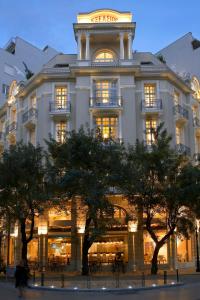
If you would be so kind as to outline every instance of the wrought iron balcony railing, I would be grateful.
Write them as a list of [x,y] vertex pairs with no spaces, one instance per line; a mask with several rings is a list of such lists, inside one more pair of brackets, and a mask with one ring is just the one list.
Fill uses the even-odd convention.
[[141,108],[142,112],[158,112],[162,110],[163,109],[162,100],[163,99],[154,99],[156,100],[148,101],[146,100],[142,100],[141,104]]
[[17,122],[13,121],[15,122],[13,122],[10,124],[6,126],[5,134],[7,135],[11,132],[15,131],[17,128]]
[[193,126],[196,127],[200,127],[200,122],[199,118],[195,117],[193,119]]
[[176,149],[179,154],[182,154],[190,156],[191,155],[191,151],[189,147],[181,143],[180,143],[176,145]]
[[188,110],[184,108],[179,104],[178,104],[174,106],[174,114],[178,115],[176,114],[178,114],[182,116],[183,118],[188,119],[189,119],[189,114]]
[[89,104],[90,108],[122,108],[123,103],[122,102],[122,97],[115,96],[111,97],[105,97],[101,96],[103,97],[91,97],[89,100]]
[[117,66],[119,65],[119,61],[117,60],[109,59],[110,58],[106,59],[97,59],[91,62],[91,65],[94,66]]
[[37,117],[37,113],[38,113],[36,108],[33,107],[23,113],[22,118],[22,122],[24,123],[32,119]]
[[63,101],[65,102],[59,101],[53,101],[55,102],[50,102],[50,112],[53,113],[57,113],[55,114],[62,113],[69,113],[71,110],[71,103],[68,101]]

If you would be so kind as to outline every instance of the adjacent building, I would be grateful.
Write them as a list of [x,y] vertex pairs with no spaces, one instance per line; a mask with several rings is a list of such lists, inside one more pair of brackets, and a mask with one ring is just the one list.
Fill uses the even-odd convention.
[[[62,144],[66,130],[77,130],[82,126],[100,131],[105,139],[110,137],[133,145],[137,139],[146,141],[147,145],[151,146],[154,141],[154,131],[160,122],[164,122],[165,126],[172,137],[172,147],[176,148],[179,153],[184,153],[192,160],[200,154],[200,88],[198,78],[193,78],[192,85],[188,84],[165,64],[152,54],[148,52],[134,52],[134,39],[136,23],[132,21],[132,14],[128,12],[122,12],[105,9],[84,13],[80,13],[77,17],[77,23],[73,24],[75,38],[77,43],[77,54],[70,55],[64,54],[57,54],[37,73],[23,85],[15,81],[11,85],[7,102],[0,111],[0,151],[17,141],[21,140],[46,147],[44,140],[49,138],[49,134]],[[53,207],[36,221],[34,238],[29,245],[28,254],[30,262],[51,268],[53,263],[75,270],[80,270],[81,264],[81,247],[84,230],[84,223],[81,218],[78,201],[75,210],[79,216],[75,222],[70,203],[66,204],[66,209],[62,212]],[[137,216],[138,221],[127,224],[126,217],[129,207],[126,199],[121,195],[110,195],[110,200],[115,206],[114,216],[116,223],[103,237],[98,239],[91,247],[89,255],[89,262],[96,262],[103,268],[110,270],[117,252],[121,254],[127,270],[140,270],[150,266],[154,247],[154,243],[147,232],[141,226],[137,226],[140,221],[141,216]],[[174,268],[179,267],[194,267],[195,247],[193,238],[186,240],[182,240],[175,235],[161,248],[158,259],[160,267]],[[6,234],[2,241],[2,254],[4,258],[9,257],[9,263],[13,264],[19,259],[20,238],[15,225],[11,234],[9,255]],[[158,235],[162,236],[166,228],[158,226]]]
[[23,39],[19,37],[11,38],[4,47],[0,49],[0,107],[4,104],[7,98],[9,90],[10,85],[13,80],[21,81],[25,81],[26,77],[25,68],[27,67],[31,72],[35,73],[39,72],[43,65],[49,61],[53,57],[58,53],[56,50],[48,46],[44,47],[44,49],[40,49],[31,44]]

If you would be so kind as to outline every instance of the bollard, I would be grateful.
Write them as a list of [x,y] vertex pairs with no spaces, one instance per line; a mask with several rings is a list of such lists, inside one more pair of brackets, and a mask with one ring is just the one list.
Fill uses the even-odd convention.
[[143,271],[142,274],[142,287],[145,287],[145,275]]
[[116,288],[119,288],[119,270],[117,270],[116,273]]
[[41,286],[44,286],[44,272],[41,272]]
[[164,271],[164,279],[163,277],[164,281],[164,284],[167,284],[167,271]]
[[87,275],[87,289],[90,289],[91,287],[91,280],[90,275]]
[[177,283],[179,283],[179,271],[180,270],[176,269],[176,275]]
[[64,279],[64,274],[61,274],[61,288],[64,288],[64,283],[65,277]]
[[33,276],[33,284],[35,284],[35,271],[34,269]]

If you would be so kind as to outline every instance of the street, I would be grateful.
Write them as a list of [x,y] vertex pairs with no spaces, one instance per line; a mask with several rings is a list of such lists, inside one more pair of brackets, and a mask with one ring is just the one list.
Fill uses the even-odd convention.
[[[129,299],[133,300],[137,299],[138,300],[169,300],[167,299],[174,300],[200,300],[200,283],[190,283],[184,286],[154,290],[143,291],[139,291],[135,293],[127,294],[117,293],[119,294],[113,293],[114,294],[108,293],[97,293],[91,292],[87,293],[83,292],[76,292],[72,293],[67,292],[47,291],[34,290],[28,289],[25,295],[25,299],[50,300],[62,300],[66,299],[75,300],[84,300],[91,299],[95,297],[95,300],[103,299],[108,300],[114,299],[119,300]],[[1,288],[0,299],[3,300],[11,300],[18,299],[17,292],[15,288],[10,284],[4,283],[0,283],[0,290]]]

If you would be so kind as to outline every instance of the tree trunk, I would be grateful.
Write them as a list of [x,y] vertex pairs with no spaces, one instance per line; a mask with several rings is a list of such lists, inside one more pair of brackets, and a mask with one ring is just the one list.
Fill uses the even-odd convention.
[[90,242],[88,242],[88,238],[89,237],[85,236],[84,237],[82,252],[82,275],[89,275],[89,271],[88,256],[88,251],[91,245],[90,246]]
[[27,264],[27,246],[26,231],[26,226],[24,218],[22,221],[21,219],[21,236],[22,246],[21,259],[25,262],[23,263]]
[[89,275],[89,271],[88,256],[88,251],[92,244],[92,243],[89,238],[90,238],[89,229],[91,221],[91,218],[87,218],[86,221],[85,229],[85,233],[83,242],[82,251],[82,275]]
[[154,251],[153,257],[151,263],[152,261],[151,269],[151,273],[152,275],[156,275],[158,270],[158,256],[160,249],[164,244],[165,243],[159,243],[161,242],[157,243],[155,248]]

